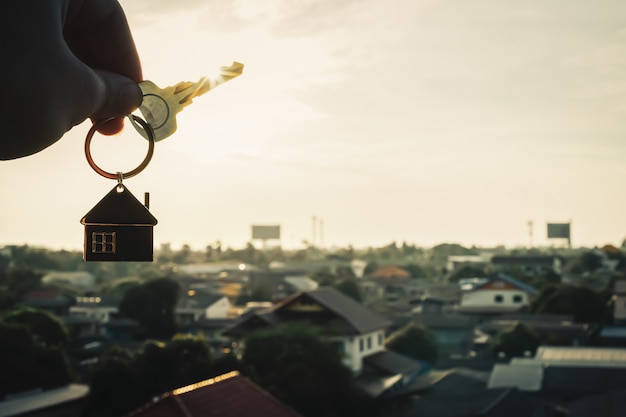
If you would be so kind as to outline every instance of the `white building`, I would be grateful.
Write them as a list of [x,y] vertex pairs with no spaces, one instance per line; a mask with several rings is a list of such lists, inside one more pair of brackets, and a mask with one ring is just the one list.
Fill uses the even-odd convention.
[[459,311],[467,313],[514,312],[528,308],[530,304],[530,296],[535,295],[537,290],[506,275],[501,274],[496,277],[490,279],[486,282],[462,293]]

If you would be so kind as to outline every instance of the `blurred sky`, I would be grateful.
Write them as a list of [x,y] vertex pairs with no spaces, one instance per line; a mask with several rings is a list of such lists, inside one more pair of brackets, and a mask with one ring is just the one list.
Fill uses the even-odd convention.
[[[428,247],[443,242],[482,245],[530,245],[528,221],[533,221],[533,245],[561,244],[546,240],[546,222],[572,222],[573,246],[620,245],[626,236],[625,196],[626,156],[626,3],[622,0],[474,0],[304,0],[300,1],[270,0],[122,0],[143,62],[144,77],[162,86],[218,73],[218,67],[236,60],[245,64],[244,75],[198,98],[178,116],[178,131],[170,138],[157,143],[154,158],[144,173],[123,182],[139,198],[151,192],[151,211],[160,222],[155,228],[155,243],[188,244],[196,250],[220,240],[226,246],[243,247],[250,239],[250,224],[281,224],[283,247],[301,247],[303,239],[327,246],[380,246],[397,240]],[[87,122],[69,131],[60,142],[32,157],[0,163],[1,216],[0,244],[25,244],[82,250],[83,227],[78,220],[116,184],[91,170],[84,155],[84,139],[91,123]],[[144,157],[147,144],[130,126],[119,138],[94,137],[92,151],[98,164],[112,172],[135,168]],[[313,216],[324,221],[313,232]]]

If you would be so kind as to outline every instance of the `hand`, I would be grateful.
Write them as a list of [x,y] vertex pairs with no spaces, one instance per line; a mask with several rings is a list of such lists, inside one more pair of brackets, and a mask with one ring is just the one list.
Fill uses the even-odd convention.
[[0,26],[0,52],[2,59],[0,70],[4,98],[0,107],[0,160],[14,159],[36,153],[56,142],[71,128],[89,118],[95,121],[110,117],[120,117],[103,125],[99,130],[103,134],[116,134],[123,128],[123,117],[139,106],[143,97],[137,83],[142,80],[141,65],[123,10],[116,0],[8,0],[3,3],[2,22]]

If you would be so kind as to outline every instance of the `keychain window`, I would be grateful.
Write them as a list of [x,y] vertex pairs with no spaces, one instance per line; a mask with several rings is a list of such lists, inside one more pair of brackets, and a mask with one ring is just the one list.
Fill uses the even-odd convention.
[[116,232],[92,232],[92,253],[116,253]]

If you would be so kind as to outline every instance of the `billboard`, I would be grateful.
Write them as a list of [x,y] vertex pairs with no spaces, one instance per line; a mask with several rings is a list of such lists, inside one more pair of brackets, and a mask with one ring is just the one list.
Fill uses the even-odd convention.
[[252,239],[266,240],[271,239],[280,239],[280,225],[252,225]]
[[570,239],[570,223],[547,223],[547,236],[550,240],[550,238],[559,238]]

